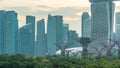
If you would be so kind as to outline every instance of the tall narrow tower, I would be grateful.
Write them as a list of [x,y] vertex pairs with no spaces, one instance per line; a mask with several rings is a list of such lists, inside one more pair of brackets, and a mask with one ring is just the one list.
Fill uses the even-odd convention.
[[53,44],[56,43],[63,43],[63,17],[58,15],[54,16],[48,15],[48,19],[47,32],[47,48],[48,50],[47,51],[51,54],[55,54],[55,53],[58,48]]
[[45,28],[44,19],[40,20],[37,22],[37,34],[36,47],[36,56],[43,56],[46,52],[46,43],[45,32]]
[[99,45],[99,43],[108,42],[109,42],[108,38],[109,39],[113,38],[111,37],[113,33],[113,29],[114,17],[114,9],[115,5],[112,1],[108,0],[90,0],[91,4],[91,20],[92,24],[91,28],[92,26],[91,31],[91,37],[96,39],[94,41],[92,44],[95,45]]

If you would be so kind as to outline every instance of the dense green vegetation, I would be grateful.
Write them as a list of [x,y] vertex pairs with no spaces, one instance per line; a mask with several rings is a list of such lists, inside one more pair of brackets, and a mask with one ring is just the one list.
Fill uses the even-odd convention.
[[0,55],[0,68],[120,68],[120,61],[119,59],[104,57],[88,58],[90,57],[85,58],[69,57],[54,56],[42,57],[34,57],[26,56],[18,54],[16,55],[10,55],[12,56],[8,55]]

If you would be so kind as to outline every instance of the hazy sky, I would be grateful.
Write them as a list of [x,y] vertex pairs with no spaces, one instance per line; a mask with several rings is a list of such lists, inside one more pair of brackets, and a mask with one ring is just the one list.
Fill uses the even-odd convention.
[[[25,16],[27,15],[31,15],[36,16],[37,20],[36,21],[41,19],[43,18],[47,19],[47,15],[49,14],[56,15],[63,15],[64,17],[64,22],[70,24],[70,29],[77,30],[77,31],[80,35],[81,31],[81,16],[82,12],[90,12],[90,4],[88,0],[0,0],[0,9],[3,10],[14,10],[18,13],[19,25],[20,27],[24,25],[25,23]],[[120,2],[116,2],[116,10],[117,12],[120,11]]]

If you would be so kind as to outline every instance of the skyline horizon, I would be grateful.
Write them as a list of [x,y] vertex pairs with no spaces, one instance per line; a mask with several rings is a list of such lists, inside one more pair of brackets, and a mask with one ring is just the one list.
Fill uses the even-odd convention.
[[[90,2],[89,4],[88,0],[83,1],[81,0],[74,0],[76,1],[69,0],[72,2],[76,4],[71,4],[68,2],[67,2],[68,0],[66,1],[60,1],[58,0],[50,4],[49,2],[52,2],[49,0],[43,0],[45,1],[41,0],[42,1],[38,0],[34,0],[36,1],[28,0],[30,1],[26,0],[27,1],[21,0],[16,1],[14,0],[10,0],[12,1],[10,2],[6,0],[0,0],[1,2],[0,1],[1,7],[1,9],[6,10],[13,10],[17,12],[18,13],[19,27],[20,27],[24,26],[26,21],[24,20],[27,18],[24,18],[28,15],[31,15],[36,17],[36,23],[37,25],[37,21],[43,19],[45,19],[45,28],[47,25],[47,18],[48,14],[55,15],[62,15],[63,17],[64,23],[65,23],[69,24],[70,28],[70,30],[76,30],[80,37],[81,35],[81,16],[82,12],[89,12],[90,15]],[[117,1],[115,4],[116,4],[116,12],[120,12],[120,6],[119,4],[120,2]],[[39,4],[39,2],[42,2],[42,4]],[[9,3],[5,5],[4,3]],[[57,7],[53,5],[55,5],[56,3]],[[15,3],[14,6],[12,3]],[[10,5],[9,5],[10,3],[12,4]],[[65,5],[60,5],[63,4]],[[20,3],[17,3],[18,2]],[[34,5],[31,5],[32,4]]]

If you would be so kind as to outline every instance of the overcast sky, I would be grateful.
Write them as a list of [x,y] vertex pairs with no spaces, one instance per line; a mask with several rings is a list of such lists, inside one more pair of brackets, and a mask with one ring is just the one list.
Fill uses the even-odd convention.
[[[63,15],[64,17],[64,22],[70,24],[70,29],[77,30],[77,31],[80,35],[81,31],[81,16],[82,12],[89,12],[90,14],[90,4],[88,0],[0,0],[0,9],[3,10],[14,10],[18,13],[19,25],[20,27],[24,25],[25,23],[25,16],[27,15],[31,15],[36,16],[37,20],[35,21],[42,19],[42,18],[47,19],[47,15],[49,14],[56,15]],[[116,10],[117,12],[120,11],[120,2],[116,2]]]

